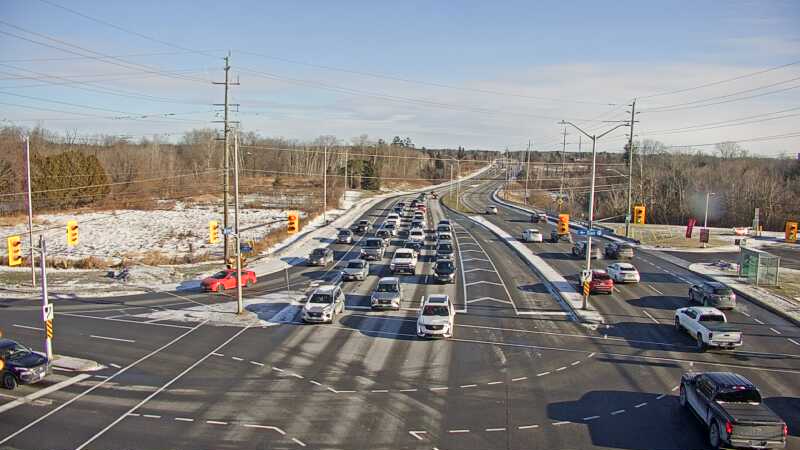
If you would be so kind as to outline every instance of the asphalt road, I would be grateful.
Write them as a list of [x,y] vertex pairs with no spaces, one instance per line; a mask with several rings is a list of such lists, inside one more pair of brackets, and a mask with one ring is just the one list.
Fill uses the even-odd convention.
[[[706,448],[708,440],[696,420],[678,407],[676,385],[686,370],[735,370],[760,385],[770,405],[790,423],[790,449],[800,447],[800,332],[787,322],[751,304],[743,303],[729,317],[746,331],[746,345],[734,352],[697,352],[691,339],[672,330],[672,310],[684,305],[691,274],[650,255],[638,254],[634,261],[644,277],[641,284],[620,286],[612,296],[591,296],[592,305],[601,312],[608,325],[591,329],[571,321],[533,270],[491,232],[429,200],[429,220],[433,223],[446,216],[455,221],[458,275],[456,284],[436,284],[429,278],[433,249],[426,248],[416,275],[401,275],[404,296],[401,311],[372,312],[367,301],[380,276],[387,276],[393,245],[364,282],[345,283],[347,310],[331,325],[304,325],[299,322],[299,307],[277,299],[286,286],[286,273],[263,277],[245,296],[250,299],[262,298],[289,320],[264,327],[218,326],[211,323],[147,319],[148,312],[216,304],[235,306],[230,295],[199,293],[157,293],[123,298],[58,300],[55,351],[99,361],[109,367],[88,378],[75,379],[75,373],[57,372],[43,383],[0,394],[0,449],[160,449],[232,448],[280,449],[527,449],[578,448],[654,449]],[[422,340],[415,337],[415,320],[422,297],[436,293],[449,294],[458,308],[454,338],[447,340]],[[5,335],[38,347],[42,335],[35,301],[0,300],[0,327]],[[569,279],[575,279],[582,263],[570,257],[568,244],[530,244],[533,249]],[[301,292],[334,269],[295,267],[288,272],[291,289]],[[525,216],[502,206],[498,215],[486,218],[515,235],[530,226]],[[495,182],[464,188],[464,204],[483,212]],[[341,263],[357,255],[358,246],[330,243]],[[365,214],[380,223],[397,200],[386,200]],[[48,386],[56,389],[37,398]]]
[[[738,263],[739,251],[735,252],[669,252],[676,256],[693,263],[713,263],[722,260],[730,262]],[[770,245],[760,248],[769,253],[780,257],[780,267],[787,268],[796,270],[800,270],[800,245],[795,245],[791,247]]]

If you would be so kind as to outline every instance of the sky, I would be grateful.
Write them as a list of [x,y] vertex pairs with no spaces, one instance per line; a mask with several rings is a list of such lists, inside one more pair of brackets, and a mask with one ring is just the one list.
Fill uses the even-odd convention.
[[[240,104],[232,116],[244,131],[305,142],[329,134],[347,142],[360,135],[391,140],[394,135],[409,136],[417,146],[523,150],[531,140],[536,151],[562,148],[562,120],[572,122],[589,134],[600,134],[631,116],[629,104],[636,99],[635,139],[655,139],[671,146],[691,146],[711,153],[715,142],[734,140],[752,153],[768,156],[800,153],[800,1],[632,1],[598,2],[464,1],[442,2],[309,1],[299,2],[253,1],[178,1],[0,0],[0,124],[43,128],[85,137],[101,134],[177,139],[191,128],[220,128],[223,87],[211,83],[224,80],[224,56],[230,52],[231,62],[231,102]],[[622,127],[597,140],[598,150],[622,151],[628,130]],[[567,150],[588,149],[587,139],[571,126],[567,128]]]

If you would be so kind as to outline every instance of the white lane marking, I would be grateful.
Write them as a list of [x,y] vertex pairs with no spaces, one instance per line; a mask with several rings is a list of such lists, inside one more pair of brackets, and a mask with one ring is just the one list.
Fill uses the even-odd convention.
[[301,375],[296,373],[292,373],[290,376],[300,379],[304,379],[305,378]]
[[501,283],[493,282],[481,280],[482,281],[478,281],[464,284],[468,287],[481,284],[485,284],[499,286],[505,286]]
[[752,316],[748,313],[744,311],[740,311],[741,313],[742,314],[746,316],[746,317],[750,317]]
[[112,367],[119,369],[121,368],[121,366],[117,364],[113,363],[108,364]]
[[626,410],[624,409],[620,409],[622,410],[618,410],[611,412],[611,415],[616,415],[624,413]]
[[141,415],[137,413],[129,413],[128,416],[133,417],[138,417]]
[[464,273],[470,273],[479,271],[483,271],[491,273],[495,273],[494,271],[490,269],[480,268],[477,268],[473,269],[465,270]]
[[774,328],[770,327],[769,329],[772,331],[776,334],[780,335],[783,334]]
[[644,310],[643,309],[643,313],[649,317],[652,321],[658,324],[660,323],[655,317],[651,315],[648,311]]
[[477,387],[477,384],[469,384],[465,385],[461,385],[460,388],[470,388]]
[[418,430],[412,430],[408,432],[412,436],[421,441],[424,440],[423,436],[420,435],[427,434],[427,432],[426,431]]
[[143,413],[142,417],[156,419],[160,419],[161,417],[160,415],[144,414]]
[[256,361],[251,361],[253,360],[249,361],[251,364],[262,367],[264,366],[264,364]]
[[559,426],[561,425],[573,423],[569,421],[558,421],[560,422],[555,422],[551,424],[554,426]]
[[538,377],[544,376],[549,374],[552,372],[548,371],[546,372],[538,373],[537,376]]
[[217,425],[228,425],[228,422],[218,421],[210,420],[206,420],[207,425],[208,424]]
[[419,390],[415,388],[410,388],[412,389],[403,389],[397,391],[399,392],[416,392]]
[[581,420],[586,421],[594,420],[600,418],[600,416],[598,416],[594,415],[596,416],[591,416],[585,417]]
[[232,357],[230,357],[234,360],[238,361],[242,361],[245,359],[238,357],[234,357],[236,356]]
[[121,342],[131,343],[135,343],[137,341],[133,340],[120,338],[109,337],[96,335],[90,335],[91,338]]
[[506,428],[504,427],[500,427],[496,428],[486,428],[485,431],[488,432],[493,432],[506,431]]
[[466,259],[462,259],[462,262],[481,261],[486,262],[491,262],[490,260],[482,258],[468,258]]
[[495,381],[493,382],[488,382],[487,385],[492,385],[501,384],[504,382],[502,381]]
[[282,435],[286,435],[285,431],[279,428],[274,426],[270,426],[255,424],[242,424],[243,427],[249,428],[266,429],[270,430],[275,431]]
[[194,419],[190,418],[179,417],[175,417],[174,419],[175,421],[190,422],[194,422]]
[[471,431],[468,429],[456,429],[454,430],[450,430],[447,432],[452,433],[468,433]]
[[327,387],[327,390],[333,393],[338,393],[340,392],[335,389],[331,387]]
[[31,330],[38,331],[44,331],[44,329],[39,327],[28,326],[24,325],[13,324],[12,326],[14,327]]
[[292,441],[301,446],[302,447],[306,447],[306,444],[300,440],[296,438],[292,438]]
[[788,338],[788,342],[789,341],[794,344],[800,346],[800,343],[799,343],[793,339],[792,338]]
[[672,388],[671,389],[672,393],[673,392],[679,389],[680,388],[679,384],[678,386],[676,386]]
[[318,382],[314,380],[309,380],[309,382],[317,386],[321,386],[321,383]]
[[594,352],[590,353],[587,357],[587,358],[591,358],[595,356],[596,354],[597,353]]
[[80,374],[75,376],[27,395],[19,399],[14,400],[6,404],[0,405],[0,414],[23,404],[31,402],[39,398],[62,389],[90,377],[90,374]]
[[211,356],[224,357],[224,355],[219,353],[215,353],[217,352],[211,354],[213,355]]
[[656,400],[660,400],[666,396],[666,394],[662,394],[658,396],[657,395]]
[[528,429],[534,429],[539,427],[539,425],[535,424],[531,425],[519,426],[517,427],[519,430]]
[[763,325],[765,323],[757,318],[753,318],[753,320],[759,324]]
[[466,302],[467,304],[474,303],[482,301],[493,301],[505,304],[510,304],[511,302],[506,300],[502,300],[490,297],[481,297],[476,299],[468,300]]
[[568,367],[563,366],[565,367],[560,367],[555,370],[556,372],[565,370]]
[[430,387],[432,388],[428,388],[432,391],[445,390],[449,389],[449,387]]
[[354,390],[335,390],[336,393],[356,393],[356,391]]
[[635,405],[634,408],[640,408],[647,405],[649,403],[645,402],[642,402],[642,403]]
[[528,379],[529,378],[525,376],[523,377],[513,378],[512,381],[517,382],[515,381],[520,381]]
[[387,389],[374,389],[376,390],[371,390],[372,393],[387,393],[390,391]]
[[102,320],[114,321],[133,324],[156,326],[179,328],[190,330],[195,328],[188,326],[169,324],[163,323],[153,323],[141,321],[120,319],[111,319],[104,317],[100,317],[88,315],[71,313],[56,312],[55,314],[65,316],[91,319]]
[[282,373],[283,371],[284,373],[284,369],[283,369],[276,367],[272,366],[274,367],[271,367],[271,369]]
[[652,290],[661,295],[664,295],[663,292],[662,292],[657,289],[652,285],[648,285]]
[[[217,347],[212,350],[192,364],[169,381],[160,387],[131,408],[79,446],[74,450],[82,450],[92,443],[125,418],[127,414],[138,409],[143,405],[162,392],[167,389],[186,374],[202,363],[211,356],[211,353],[217,352],[243,333],[251,328],[246,326],[230,337]],[[197,329],[197,327],[182,335],[181,337]],[[205,321],[197,326],[200,327],[208,321]],[[116,374],[122,373],[122,369],[121,371]]]
[[575,361],[570,364],[572,366],[574,366],[580,364],[581,361],[577,360],[579,361]]

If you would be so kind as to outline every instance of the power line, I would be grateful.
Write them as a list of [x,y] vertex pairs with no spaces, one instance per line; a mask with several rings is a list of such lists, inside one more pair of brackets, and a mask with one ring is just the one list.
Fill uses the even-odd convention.
[[720,96],[711,97],[704,99],[670,105],[656,107],[642,111],[649,113],[656,113],[690,109],[699,108],[727,103],[746,100],[776,93],[784,92],[790,90],[800,88],[800,84],[777,90],[757,94],[749,96],[711,103],[698,105],[698,103],[704,103],[708,101],[735,96],[741,94],[755,91],[795,81],[800,80],[800,76],[792,79],[782,81],[759,87],[744,90]]

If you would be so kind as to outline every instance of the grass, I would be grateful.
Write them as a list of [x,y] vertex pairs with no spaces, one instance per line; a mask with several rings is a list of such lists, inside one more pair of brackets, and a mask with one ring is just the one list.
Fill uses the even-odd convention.
[[[699,228],[695,229],[692,239],[685,238],[685,226],[661,225],[645,225],[631,224],[631,237],[646,245],[681,248],[701,248],[702,245],[699,241]],[[719,238],[719,235],[712,232],[707,247],[717,247],[731,245],[730,241]],[[614,232],[619,235],[624,235],[625,231],[625,224],[611,224],[605,223],[604,226],[614,229]],[[733,232],[724,235],[732,236]]]
[[781,269],[779,277],[779,286],[769,287],[771,286],[761,286],[764,288],[775,294],[783,297],[800,301],[800,270]]
[[448,207],[453,210],[466,214],[475,214],[476,212],[470,208],[465,205],[463,201],[459,202],[459,207],[457,207],[456,196],[456,192],[449,192],[441,197],[443,203]]

